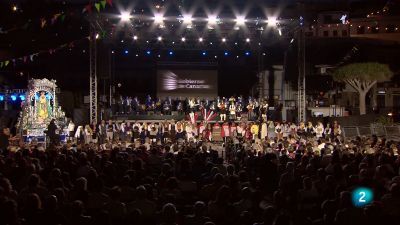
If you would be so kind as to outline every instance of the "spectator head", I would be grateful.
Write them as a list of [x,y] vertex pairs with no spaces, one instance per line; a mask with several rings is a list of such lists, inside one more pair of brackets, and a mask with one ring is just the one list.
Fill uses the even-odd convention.
[[51,195],[47,197],[44,202],[44,207],[46,210],[53,211],[57,209],[57,202],[58,204],[57,197],[55,195]]
[[309,177],[305,177],[303,180],[303,189],[308,190],[312,189],[312,179]]
[[340,204],[342,208],[351,208],[352,206],[351,193],[347,191],[342,191],[340,194]]
[[206,209],[206,207],[205,203],[201,201],[197,201],[194,205],[194,213],[196,216],[200,216],[203,215]]
[[40,186],[39,185],[40,179],[38,175],[36,174],[32,174],[29,179],[28,184],[28,186],[32,188]]
[[147,193],[146,188],[142,185],[141,185],[137,187],[136,190],[136,195],[137,199],[146,199]]
[[37,194],[33,193],[32,193],[28,195],[26,201],[26,209],[31,211],[33,212],[41,209],[41,202],[40,198]]
[[117,186],[116,186],[112,188],[109,195],[112,200],[118,200],[120,198],[121,192],[121,188]]
[[393,197],[400,197],[400,185],[396,183],[393,183],[390,188],[390,193],[391,193]]
[[271,222],[273,222],[275,218],[277,213],[276,209],[272,206],[268,206],[263,212],[263,221],[264,225],[268,225],[273,223]]
[[166,203],[162,208],[162,215],[164,222],[169,223],[174,223],[176,221],[177,215],[177,211],[175,205],[174,205],[171,203]]
[[251,188],[245,187],[243,189],[242,187],[241,193],[242,199],[250,199],[252,194],[251,190],[249,189]]
[[74,216],[79,216],[83,214],[84,206],[83,202],[79,200],[77,200],[73,202],[71,206],[71,214]]
[[286,215],[280,215],[276,217],[274,221],[273,225],[290,225],[292,224],[290,218]]
[[76,190],[85,191],[87,190],[87,179],[83,177],[78,178],[76,181],[76,185],[74,186],[78,189]]

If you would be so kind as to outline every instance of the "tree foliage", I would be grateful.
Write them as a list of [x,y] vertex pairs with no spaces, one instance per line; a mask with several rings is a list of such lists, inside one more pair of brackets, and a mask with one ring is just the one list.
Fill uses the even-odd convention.
[[383,81],[387,80],[391,78],[393,74],[388,65],[374,62],[368,62],[366,63],[356,63],[350,64],[340,67],[334,71],[333,76],[336,81],[346,81],[350,79],[353,79],[361,81]]

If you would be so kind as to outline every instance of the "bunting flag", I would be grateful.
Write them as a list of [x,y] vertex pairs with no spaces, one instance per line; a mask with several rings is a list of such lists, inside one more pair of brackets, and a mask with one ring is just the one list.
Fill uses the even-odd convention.
[[114,5],[112,3],[112,0],[107,0],[107,2],[110,6]]
[[100,3],[95,3],[94,5],[98,13],[99,11],[100,13],[100,5],[101,7]]
[[107,1],[106,3],[106,0],[103,0],[101,1],[100,2],[102,9],[105,9]]
[[45,53],[52,55],[58,51],[65,48],[72,48],[74,47],[82,41],[83,41],[87,40],[88,36],[84,37],[84,38],[70,42],[60,45],[58,47],[40,51],[39,52],[24,56],[12,59],[7,60],[0,62],[0,68],[4,68],[6,67],[12,62],[14,67],[16,66],[18,61],[25,63],[29,62],[33,62],[35,57],[40,55],[43,54],[47,54]]

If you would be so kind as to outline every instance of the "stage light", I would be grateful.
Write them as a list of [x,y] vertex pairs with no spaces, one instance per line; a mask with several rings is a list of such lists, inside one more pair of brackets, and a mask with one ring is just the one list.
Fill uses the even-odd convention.
[[162,55],[158,54],[158,58],[162,57],[160,56]]
[[292,38],[290,42],[291,43],[295,42],[294,41],[294,38]]
[[226,42],[226,38],[222,38],[222,42],[226,43],[224,42]]
[[186,40],[185,36],[184,38],[183,36],[181,39],[182,42],[185,42]]
[[4,101],[4,95],[0,95],[0,101]]
[[137,57],[139,57],[139,54],[134,55]]
[[233,44],[238,45],[238,43],[236,42]]
[[12,8],[12,9],[15,13],[18,9],[18,8],[15,4]]
[[246,38],[246,42],[249,43],[250,42],[250,38]]
[[224,56],[228,56],[229,54],[229,52],[225,51],[224,54]]
[[206,56],[207,54],[206,50],[205,52],[204,50],[202,53],[203,56]]
[[124,12],[121,12],[119,18],[120,16],[121,22],[126,22],[130,21],[131,17],[132,19],[132,14],[131,16],[130,12],[126,11],[122,11]]
[[210,45],[213,45],[213,42],[210,42]]
[[240,56],[236,56],[237,60],[239,57]]
[[159,36],[157,39],[158,41],[162,41],[162,36]]
[[216,59],[219,57],[216,55],[213,57]]
[[20,95],[19,97],[21,101],[25,101],[25,95]]
[[125,50],[124,53],[127,54],[130,52],[127,50]]
[[192,23],[193,18],[192,17],[191,15],[184,15],[182,20],[184,24],[185,23],[188,24]]
[[147,55],[151,55],[151,51],[149,50],[147,51],[146,52]]
[[98,32],[95,36],[95,39],[99,39],[99,35]]
[[169,51],[169,55],[172,56],[173,54],[173,52],[171,51]]
[[250,52],[248,51],[246,51],[245,54],[246,56],[250,56]]
[[282,30],[280,29],[278,29],[278,32],[281,37],[282,35]]
[[138,38],[138,36],[134,35],[133,38],[133,40],[137,40]]
[[199,42],[203,42],[203,38],[201,37],[197,40],[199,40]]
[[113,54],[116,52],[113,50],[110,52]]
[[16,95],[12,95],[10,96],[12,101],[16,101],[17,100],[17,96]]
[[162,23],[163,23],[164,19],[163,15],[161,14],[156,14],[153,19],[155,23],[159,24]]
[[212,15],[208,16],[208,20],[207,18],[208,23],[212,24],[216,24],[220,21],[219,20],[216,15]]
[[244,25],[246,21],[245,17],[243,16],[238,16],[235,20],[235,22],[239,25]]
[[269,17],[267,21],[269,27],[270,26],[276,27],[278,22],[278,21],[276,17]]

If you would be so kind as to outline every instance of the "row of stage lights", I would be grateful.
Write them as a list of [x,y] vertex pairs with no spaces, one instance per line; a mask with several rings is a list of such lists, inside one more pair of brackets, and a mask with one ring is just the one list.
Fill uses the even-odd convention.
[[[167,21],[177,21],[181,22],[185,24],[190,24],[195,21],[202,22],[206,22],[211,25],[214,25],[225,22],[235,22],[237,25],[242,26],[249,22],[259,23],[263,23],[268,24],[268,26],[276,27],[279,22],[276,16],[272,16],[265,20],[253,19],[248,19],[244,16],[239,15],[234,19],[222,19],[215,15],[209,15],[208,18],[193,18],[193,16],[189,14],[184,15],[180,17],[164,17],[164,15],[160,13],[156,13],[153,17],[149,19],[153,21],[157,24],[161,24]],[[125,23],[129,22],[133,19],[147,19],[139,16],[134,16],[128,11],[121,11],[119,17],[121,22]]]
[[[146,50],[144,53],[144,55],[149,57],[153,55],[153,52],[150,50]],[[209,54],[209,52],[205,51],[200,51],[200,56],[208,56]],[[227,51],[224,51],[223,54],[223,56],[227,57],[231,55],[231,52]],[[242,54],[247,57],[252,55],[250,51],[246,51]],[[173,51],[168,51],[167,54],[169,56],[174,56],[175,54],[175,52]],[[122,52],[126,55],[130,54],[129,53],[129,50],[125,50]],[[157,54],[157,57],[161,58],[161,54]],[[115,51],[113,50],[110,52],[113,54],[115,54]],[[137,57],[139,57],[139,54],[137,53],[134,55]],[[214,58],[218,58],[218,55],[214,55]],[[236,55],[236,58],[239,58],[240,56],[241,55]],[[267,54],[265,53],[261,53],[265,56]]]
[[[25,95],[21,94],[20,95],[16,94],[12,94],[10,95],[9,96],[9,100],[11,100],[13,102],[17,101],[18,99],[22,101],[25,101],[26,97],[25,99]],[[2,102],[6,100],[7,100],[7,98],[4,94],[0,94],[0,102]]]
[[[196,40],[200,43],[202,43],[206,42],[205,38],[201,37],[200,37]],[[157,36],[157,41],[162,42],[164,40],[163,37],[164,36]],[[183,43],[189,40],[185,37],[181,37],[180,41]],[[222,38],[221,39],[221,43],[225,43],[229,40],[228,39],[224,37]],[[135,35],[132,37],[134,41],[138,41],[139,39],[140,38],[136,35]],[[245,43],[250,43],[251,41],[251,39],[249,38],[244,39]],[[96,39],[99,39],[100,37],[100,35],[98,34],[96,34]],[[213,42],[209,42],[210,46],[211,45],[215,44]],[[175,41],[170,42],[173,44],[175,44]],[[236,45],[238,45],[238,42],[233,43]],[[121,40],[122,44],[124,41],[125,40]],[[146,42],[149,43],[151,42],[147,40]],[[261,43],[258,44],[261,45]],[[281,32],[280,33],[281,35]]]

